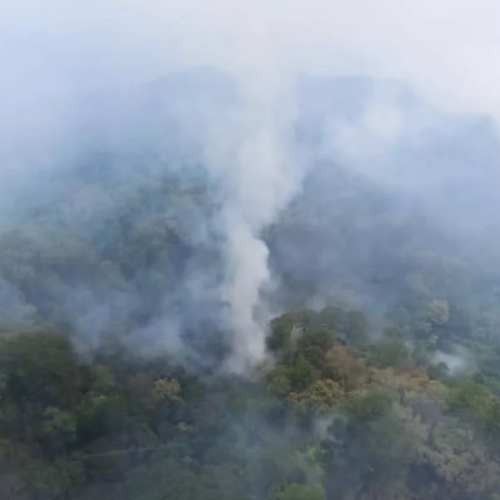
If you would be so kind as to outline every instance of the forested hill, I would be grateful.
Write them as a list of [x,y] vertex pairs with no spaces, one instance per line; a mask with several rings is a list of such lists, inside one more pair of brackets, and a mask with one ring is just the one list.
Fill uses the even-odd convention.
[[[498,246],[495,216],[496,137],[492,125],[482,119],[441,115],[398,84],[357,78],[327,81],[304,81],[299,88],[299,116],[293,148],[305,171],[302,185],[287,207],[260,235],[267,244],[274,287],[264,292],[267,308],[278,312],[268,325],[267,359],[245,376],[228,375],[221,367],[231,349],[232,333],[224,321],[227,304],[220,289],[224,276],[227,236],[221,229],[221,208],[227,193],[204,167],[200,134],[215,110],[233,103],[232,86],[212,74],[208,82],[183,75],[116,95],[90,96],[56,148],[30,144],[18,166],[34,161],[38,167],[1,199],[0,257],[0,497],[15,500],[347,500],[412,499],[493,500],[500,496],[500,279],[495,257]],[[325,148],[333,124],[350,133],[380,92],[404,111],[405,129],[381,150],[360,147],[373,136],[356,127],[355,142],[366,156],[352,155],[352,147]]]

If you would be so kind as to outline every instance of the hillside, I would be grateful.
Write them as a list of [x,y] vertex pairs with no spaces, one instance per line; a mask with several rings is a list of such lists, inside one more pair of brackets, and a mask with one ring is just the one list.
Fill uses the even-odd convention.
[[[496,137],[491,125],[480,117],[442,115],[398,83],[355,78],[329,81],[305,81],[297,88],[299,119],[293,131],[292,157],[305,169],[300,189],[259,236],[267,244],[272,285],[262,292],[262,309],[254,313],[266,318],[266,357],[249,371],[235,375],[223,369],[234,346],[234,334],[227,321],[228,300],[223,291],[228,255],[223,212],[229,189],[216,170],[205,168],[201,134],[216,111],[223,119],[237,98],[229,82],[217,76],[178,75],[118,94],[86,96],[60,147],[25,149],[39,167],[3,197],[0,248],[0,497],[15,500],[246,500],[498,499],[500,483],[500,341],[500,275],[496,261]],[[419,123],[418,134],[410,127],[400,127],[397,141],[355,159],[343,149],[324,150],[332,122],[357,124],[380,92],[385,106],[398,104],[406,124]]]

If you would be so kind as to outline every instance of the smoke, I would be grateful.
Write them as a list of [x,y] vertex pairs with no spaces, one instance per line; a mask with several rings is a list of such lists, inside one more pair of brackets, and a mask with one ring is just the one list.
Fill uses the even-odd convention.
[[[260,297],[274,283],[262,232],[273,223],[301,187],[304,167],[294,155],[294,132],[298,113],[295,86],[297,74],[339,76],[353,74],[398,79],[412,86],[435,107],[462,113],[483,113],[500,120],[500,72],[496,65],[500,48],[495,22],[500,7],[493,0],[426,1],[418,3],[395,0],[342,2],[322,0],[271,0],[179,0],[161,1],[113,0],[80,2],[7,0],[0,5],[0,65],[3,77],[0,86],[0,139],[3,216],[6,225],[11,213],[16,213],[23,193],[44,190],[41,177],[64,168],[75,153],[73,134],[81,120],[83,98],[95,92],[123,93],[122,97],[133,113],[136,98],[123,89],[167,75],[204,68],[225,74],[236,88],[237,102],[209,105],[211,94],[202,102],[175,109],[177,121],[164,135],[180,133],[175,124],[182,124],[187,135],[195,134],[205,174],[223,192],[218,213],[212,220],[223,248],[223,286],[219,289],[210,278],[206,291],[211,297],[216,290],[227,305],[226,326],[231,332],[232,353],[227,362],[227,370],[241,372],[265,357],[265,326],[270,314]],[[326,135],[320,154],[364,165],[394,149],[408,133],[408,124],[416,121],[399,98],[373,93],[357,121],[326,119]],[[435,118],[425,115],[411,131],[411,137],[421,136]],[[114,124],[127,131],[143,126],[145,135],[151,123],[122,123],[119,113]],[[369,175],[390,180],[394,172],[381,170],[375,160]],[[203,244],[215,246],[213,233],[199,237]]]
[[234,332],[233,355],[228,361],[228,369],[241,371],[265,358],[265,326],[270,318],[265,310],[257,320],[257,309],[260,304],[260,295],[264,288],[270,285],[271,277],[268,265],[268,249],[261,237],[262,231],[273,222],[300,185],[297,173],[293,166],[293,159],[288,155],[292,121],[289,111],[294,108],[288,99],[286,85],[273,75],[272,70],[261,75],[257,69],[255,75],[249,75],[249,81],[242,83],[244,94],[242,136],[236,146],[228,167],[227,176],[230,182],[228,200],[223,210],[223,219],[227,237],[227,259],[226,280],[223,292],[229,305],[229,328]]
[[432,2],[427,0],[417,6],[408,1],[385,0],[375,6],[367,0],[357,0],[353,2],[331,2],[324,0],[286,2],[282,0],[247,2],[189,0],[185,2],[145,2],[139,7],[137,2],[127,2],[140,11],[157,37],[156,27],[167,24],[171,27],[169,40],[176,39],[178,52],[189,57],[178,56],[176,63],[188,65],[200,63],[225,67],[235,52],[235,43],[250,31],[248,27],[262,26],[273,35],[269,39],[261,38],[262,44],[255,44],[255,37],[245,46],[254,57],[265,58],[269,50],[278,50],[280,59],[289,67],[310,73],[347,74],[361,74],[401,79],[412,83],[433,102],[454,110],[481,112],[497,114],[499,110],[495,89],[500,75],[494,63],[499,49],[499,42],[494,21],[499,8],[492,0],[482,0],[479,5],[469,0]]
[[458,349],[456,354],[445,353],[440,351],[435,352],[432,359],[433,364],[438,365],[443,364],[451,375],[457,375],[473,371],[474,363],[469,353],[464,349]]
[[383,103],[376,103],[364,113],[358,126],[353,127],[350,123],[342,124],[333,124],[331,132],[331,145],[333,145],[334,153],[338,153],[339,158],[345,161],[353,161],[364,164],[371,159],[382,154],[384,150],[394,145],[400,136],[401,122],[402,121],[397,109],[391,109],[390,107],[381,105]]

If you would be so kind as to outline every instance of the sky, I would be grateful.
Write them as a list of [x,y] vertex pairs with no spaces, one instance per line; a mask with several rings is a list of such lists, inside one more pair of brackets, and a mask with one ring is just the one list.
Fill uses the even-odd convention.
[[38,79],[55,92],[98,84],[146,78],[173,68],[201,65],[220,67],[237,71],[311,71],[332,74],[358,73],[396,77],[409,81],[429,98],[453,109],[487,112],[500,118],[500,70],[499,66],[500,38],[497,27],[500,11],[500,4],[494,0],[380,0],[376,2],[365,0],[154,0],[71,0],[1,0],[0,5],[0,58],[3,88],[19,87],[19,77]]

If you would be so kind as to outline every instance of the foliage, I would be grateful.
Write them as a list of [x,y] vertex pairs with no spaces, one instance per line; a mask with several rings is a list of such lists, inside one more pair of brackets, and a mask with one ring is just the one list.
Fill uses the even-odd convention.
[[[497,500],[500,472],[500,282],[497,276],[458,255],[449,241],[437,234],[428,219],[409,213],[399,217],[387,198],[340,171],[336,190],[307,188],[265,233],[272,270],[281,280],[280,298],[289,310],[271,321],[267,341],[269,359],[246,379],[226,376],[220,368],[231,345],[223,326],[225,307],[204,290],[218,288],[224,254],[214,220],[220,194],[196,173],[188,180],[164,173],[130,180],[105,154],[70,190],[66,179],[52,203],[37,205],[0,234],[0,299],[5,306],[0,323],[0,497],[16,500],[236,500],[438,500]],[[440,361],[466,352],[459,369]],[[319,297],[325,307],[308,307]],[[157,171],[147,160],[141,168]]]
[[275,500],[324,500],[325,498],[323,490],[320,485],[307,486],[309,485],[292,484],[279,493],[275,496]]

